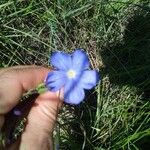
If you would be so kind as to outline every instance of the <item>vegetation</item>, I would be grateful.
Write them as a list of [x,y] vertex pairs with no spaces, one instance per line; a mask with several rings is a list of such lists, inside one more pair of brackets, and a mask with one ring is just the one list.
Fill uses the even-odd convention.
[[91,67],[100,70],[102,81],[94,90],[88,92],[85,101],[78,106],[71,106],[65,105],[61,111],[58,119],[60,131],[59,138],[60,149],[67,150],[116,150],[146,150],[150,149],[150,90],[150,0],[64,0],[1,0],[0,3],[0,68],[22,64],[33,64],[47,66],[50,53],[55,50],[73,51],[76,48],[82,48],[86,50],[90,58]]

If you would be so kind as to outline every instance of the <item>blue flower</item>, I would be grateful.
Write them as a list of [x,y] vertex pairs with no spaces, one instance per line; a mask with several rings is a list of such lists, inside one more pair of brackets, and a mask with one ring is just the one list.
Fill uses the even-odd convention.
[[85,96],[84,89],[89,89],[93,88],[97,84],[99,80],[99,76],[97,71],[95,70],[90,70],[90,65],[88,57],[85,52],[81,49],[76,49],[73,53],[69,54],[64,52],[59,51],[55,52],[52,54],[50,63],[51,63],[55,70],[48,73],[48,75],[45,82],[46,86],[50,91],[54,91],[55,92],[62,88],[64,89],[64,100],[66,103],[73,104],[78,104],[83,100]]

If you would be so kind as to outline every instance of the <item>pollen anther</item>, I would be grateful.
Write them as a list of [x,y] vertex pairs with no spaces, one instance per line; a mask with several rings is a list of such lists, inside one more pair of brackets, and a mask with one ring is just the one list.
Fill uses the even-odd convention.
[[70,78],[75,78],[76,74],[77,73],[73,70],[69,70],[67,73],[67,76]]

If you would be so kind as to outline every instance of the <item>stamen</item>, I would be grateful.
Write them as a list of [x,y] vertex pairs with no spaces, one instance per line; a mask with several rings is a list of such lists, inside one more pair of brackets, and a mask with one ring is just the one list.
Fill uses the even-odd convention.
[[77,73],[73,70],[69,70],[67,73],[67,76],[70,78],[75,78],[76,74]]

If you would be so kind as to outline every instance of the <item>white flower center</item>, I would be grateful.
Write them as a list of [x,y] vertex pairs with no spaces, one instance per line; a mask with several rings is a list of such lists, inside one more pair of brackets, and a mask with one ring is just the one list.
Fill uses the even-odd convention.
[[76,74],[77,73],[73,70],[69,70],[67,73],[68,78],[75,78]]

